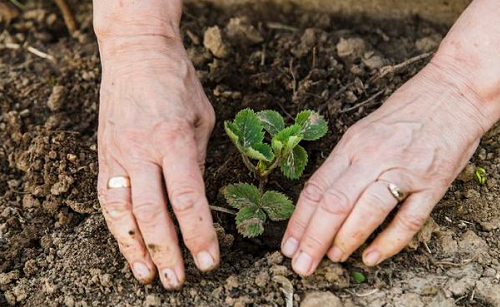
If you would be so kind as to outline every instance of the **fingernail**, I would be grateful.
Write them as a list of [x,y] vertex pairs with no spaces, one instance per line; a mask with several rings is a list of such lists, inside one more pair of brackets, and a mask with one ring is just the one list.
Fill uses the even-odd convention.
[[373,252],[369,252],[364,258],[364,261],[366,265],[371,266],[377,265],[380,261],[381,256],[379,252],[375,251],[371,251]]
[[331,250],[329,254],[330,258],[333,262],[339,262],[341,261],[343,257],[343,253],[341,249],[336,246],[334,246]]
[[299,243],[295,238],[291,237],[289,238],[288,238],[282,248],[282,253],[286,256],[290,258],[294,255],[298,247]]
[[162,271],[164,277],[168,283],[169,288],[174,289],[179,288],[179,281],[177,276],[175,272],[171,269],[167,268]]
[[203,252],[199,252],[196,257],[198,268],[203,271],[212,269],[215,265],[214,259],[213,258],[210,253],[206,251],[201,251]]
[[135,276],[140,280],[149,278],[149,277],[151,273],[150,269],[143,263],[141,262],[135,262],[133,265],[133,271]]
[[310,269],[312,264],[312,260],[311,256],[304,252],[300,252],[293,263],[293,267],[296,272],[301,275],[304,275],[308,273]]

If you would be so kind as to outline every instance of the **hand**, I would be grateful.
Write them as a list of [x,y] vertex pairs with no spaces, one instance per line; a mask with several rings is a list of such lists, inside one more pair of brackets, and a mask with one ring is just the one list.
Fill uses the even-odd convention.
[[[205,271],[215,268],[219,261],[219,247],[204,189],[203,174],[207,143],[213,127],[215,118],[214,113],[179,38],[173,37],[141,37],[137,40],[120,37],[115,41],[100,42],[103,71],[101,89],[98,139],[99,151],[99,177],[98,188],[104,216],[110,230],[118,242],[120,250],[129,263],[136,278],[143,283],[151,283],[157,269],[162,283],[166,289],[178,289],[185,280],[183,261],[174,224],[167,210],[168,201],[179,223],[185,244],[192,254],[199,269]],[[130,188],[107,188],[108,180],[117,176],[130,177]]]
[[295,211],[288,225],[282,245],[282,250],[285,255],[292,258],[293,269],[299,274],[306,276],[312,274],[325,254],[334,262],[343,262],[373,234],[399,202],[388,190],[388,183],[393,183],[408,196],[393,219],[388,225],[363,252],[363,260],[366,265],[373,266],[401,251],[425,222],[433,208],[473,154],[486,129],[485,124],[490,122],[478,107],[480,98],[456,71],[446,71],[438,61],[434,61],[404,85],[386,101],[382,107],[349,129],[329,157],[310,179],[301,194]]

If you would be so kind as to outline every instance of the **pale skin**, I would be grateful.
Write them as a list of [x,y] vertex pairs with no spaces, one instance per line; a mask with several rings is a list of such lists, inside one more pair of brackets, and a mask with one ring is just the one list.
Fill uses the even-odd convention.
[[[409,194],[390,223],[368,246],[362,253],[364,263],[372,267],[401,251],[422,226],[436,204],[473,154],[482,135],[500,119],[500,27],[497,19],[500,14],[500,2],[496,0],[475,0],[462,15],[444,39],[434,57],[426,67],[398,90],[377,110],[350,128],[321,167],[315,172],[304,187],[283,239],[282,252],[291,259],[294,272],[304,276],[312,275],[325,255],[335,262],[345,262],[384,221],[398,203],[387,188],[387,182],[393,183]],[[157,273],[165,289],[179,289],[185,280],[184,265],[174,226],[166,207],[171,207],[179,223],[184,241],[200,271],[210,271],[218,266],[220,259],[218,243],[204,189],[203,174],[207,143],[215,122],[215,115],[182,45],[179,32],[182,3],[178,0],[94,0],[94,27],[98,39],[103,68],[99,125],[99,197],[108,226],[137,279],[143,283],[151,283]],[[107,189],[107,181],[114,176],[130,176],[131,188]]]

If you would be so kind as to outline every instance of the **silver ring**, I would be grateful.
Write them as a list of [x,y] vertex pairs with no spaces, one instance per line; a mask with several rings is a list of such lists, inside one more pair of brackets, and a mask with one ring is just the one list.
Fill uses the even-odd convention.
[[392,196],[399,202],[401,202],[405,200],[407,196],[407,194],[401,191],[398,186],[390,182],[389,182],[382,180],[377,180],[384,183],[388,185],[388,189]]
[[129,188],[130,186],[130,181],[129,177],[121,176],[117,176],[109,178],[107,185],[107,188],[110,189]]

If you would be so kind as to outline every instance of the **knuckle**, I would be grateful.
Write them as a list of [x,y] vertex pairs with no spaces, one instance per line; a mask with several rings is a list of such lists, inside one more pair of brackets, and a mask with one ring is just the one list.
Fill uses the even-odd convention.
[[295,238],[300,238],[305,231],[307,227],[307,222],[300,218],[295,218],[290,220],[288,228],[289,235]]
[[393,207],[392,204],[383,199],[379,194],[371,192],[368,192],[363,196],[366,207],[376,210],[377,212],[386,213],[392,210]]
[[415,232],[419,231],[425,222],[427,218],[423,216],[416,214],[405,214],[403,215],[398,215],[397,220],[397,221],[403,229],[407,230],[408,231]]
[[124,200],[120,200],[115,198],[107,197],[104,200],[101,196],[101,206],[107,216],[113,220],[116,220],[128,213],[130,212],[130,204],[128,201]]
[[177,189],[172,191],[170,196],[171,204],[173,209],[176,214],[183,214],[192,211],[200,201],[202,197],[198,191],[190,187],[183,188]]
[[320,205],[321,209],[331,214],[338,215],[347,215],[351,210],[351,205],[349,199],[345,193],[337,189],[330,189],[325,192],[323,200]]
[[151,225],[155,223],[157,219],[163,212],[164,208],[160,205],[156,203],[150,202],[137,202],[139,203],[134,203],[133,208],[133,213],[135,218],[139,224],[146,225]]
[[360,125],[356,124],[355,124],[348,129],[344,135],[343,138],[345,141],[350,141],[356,138],[360,134],[361,130],[361,129]]
[[301,195],[304,200],[306,200],[306,203],[311,203],[315,204],[319,202],[321,200],[324,190],[321,186],[317,181],[312,181],[312,180],[307,182],[303,190]]
[[310,253],[312,253],[311,257],[312,256],[318,253],[327,249],[327,243],[320,239],[320,236],[314,233],[307,233],[304,237],[302,245],[302,248],[306,250]]
[[195,252],[202,250],[206,250],[218,239],[214,231],[209,233],[202,231],[195,231],[194,233],[188,234],[183,235],[183,239],[186,246],[190,251]]

